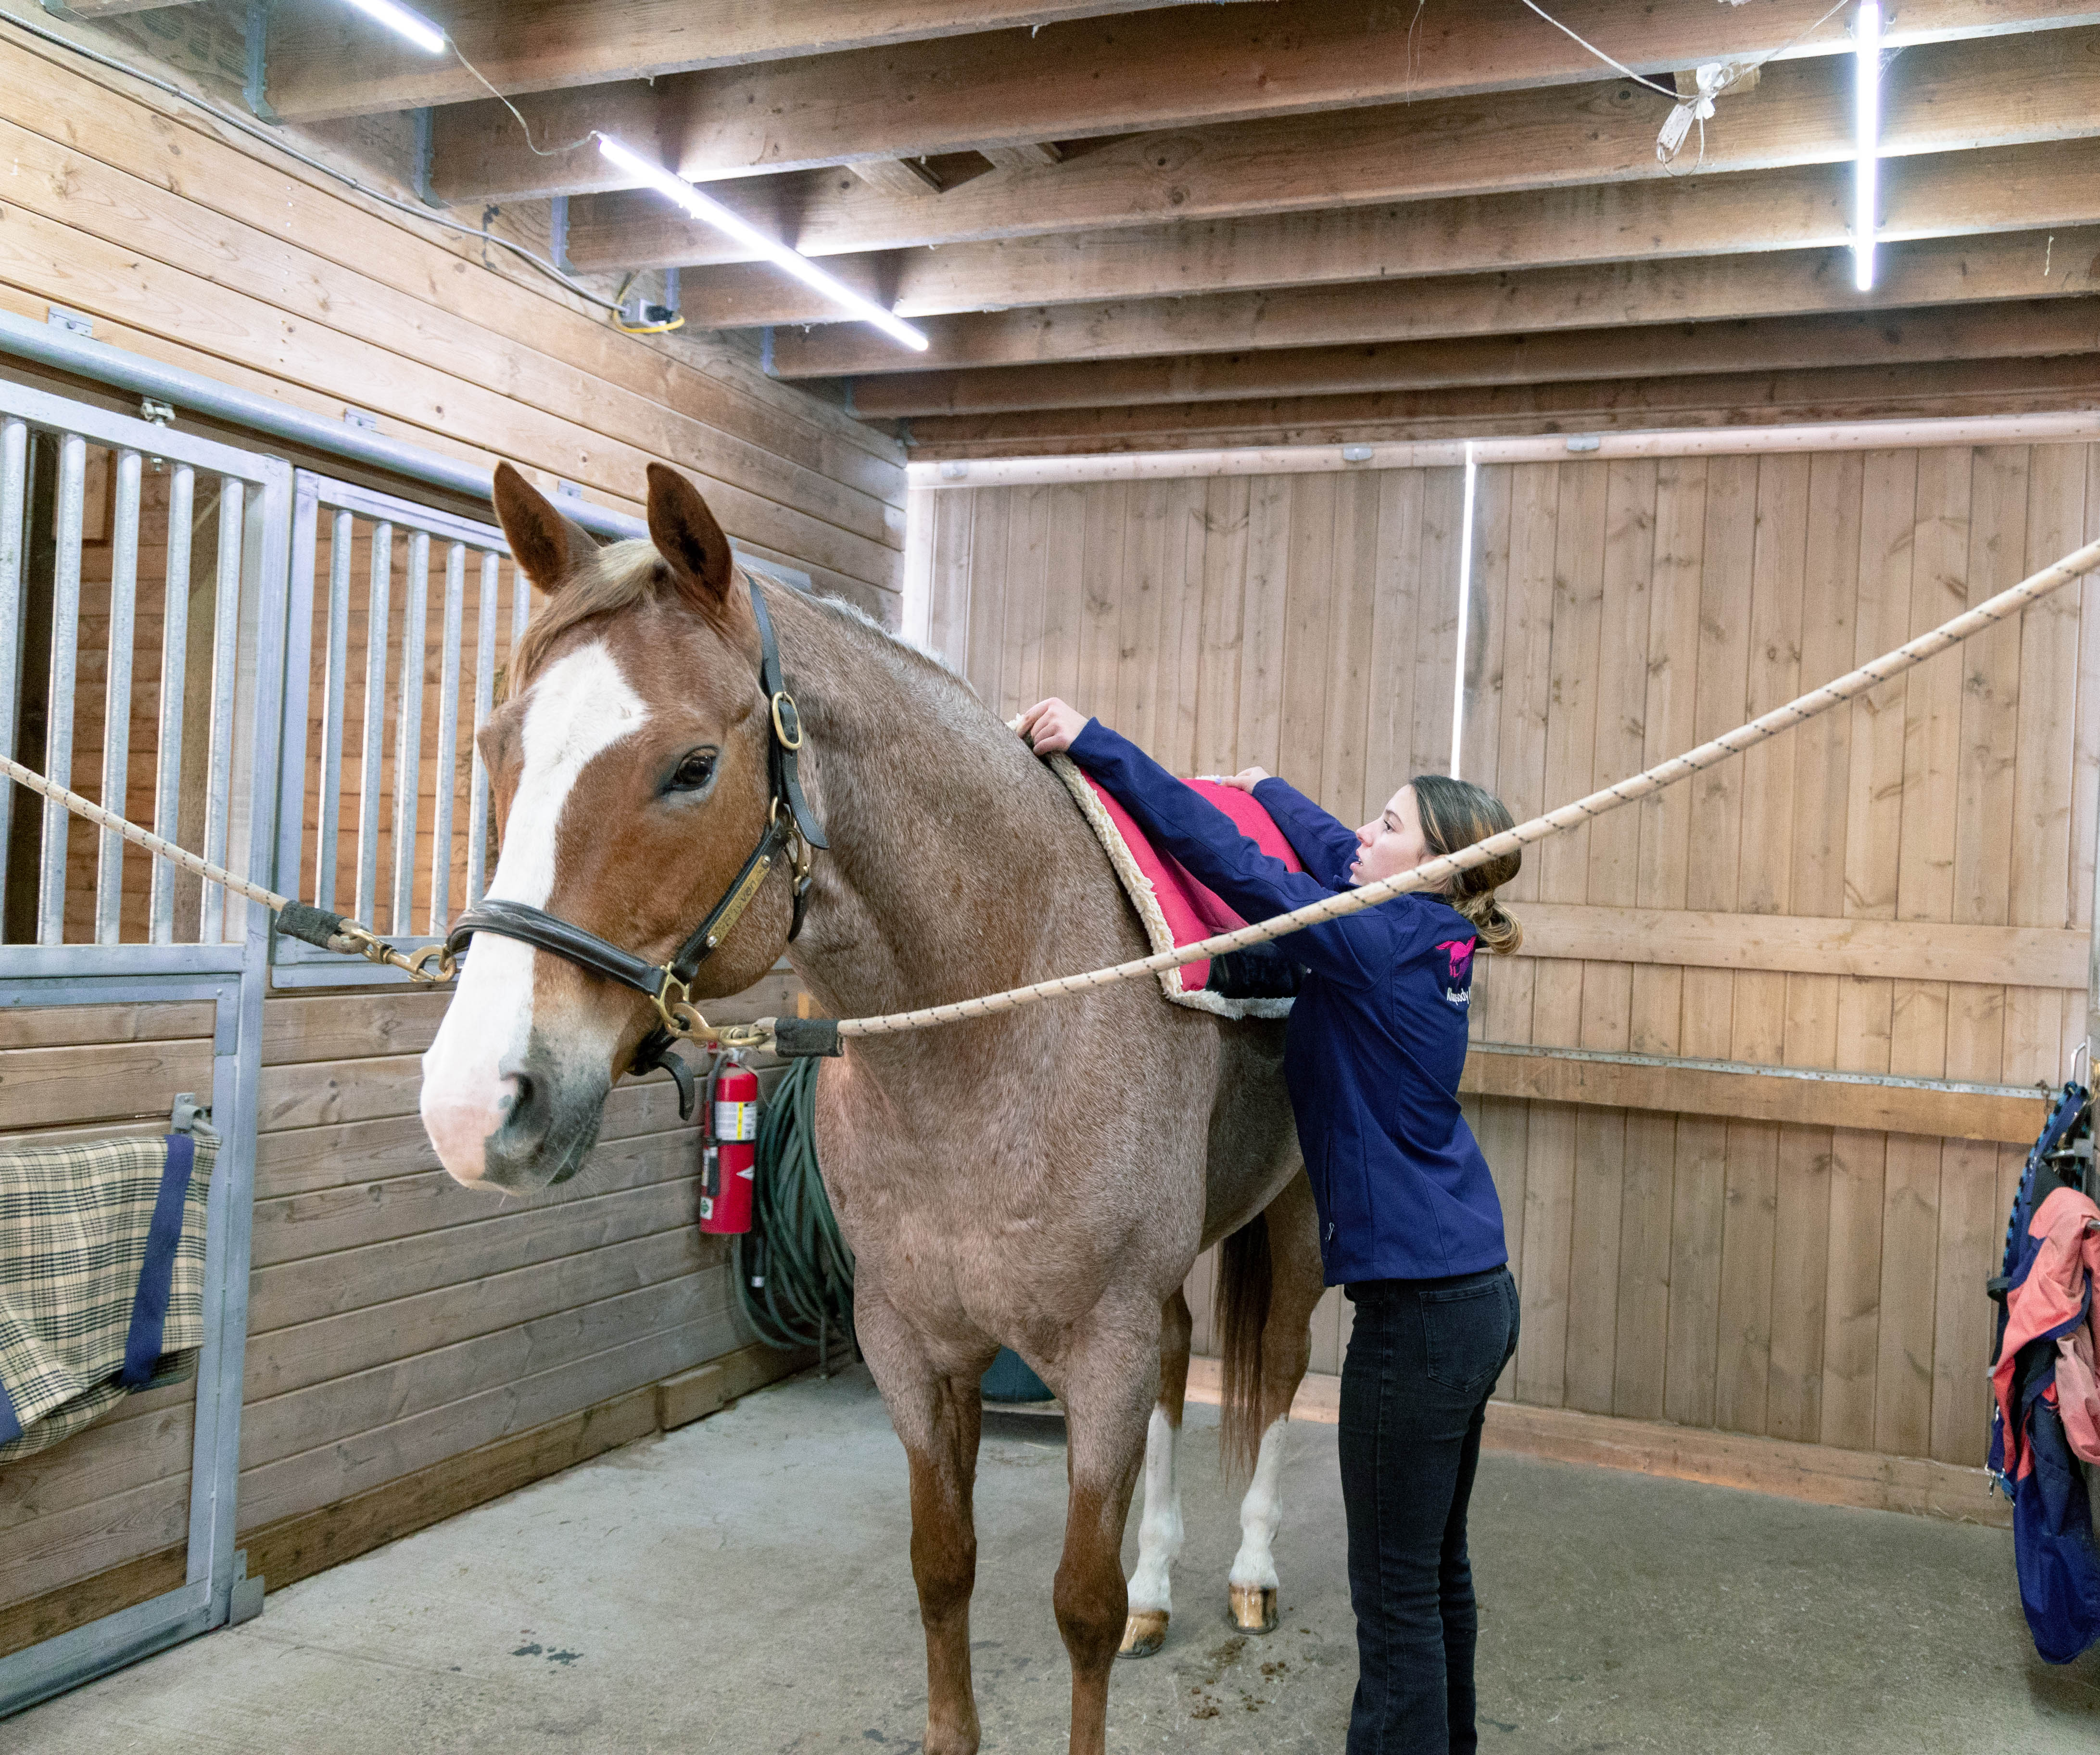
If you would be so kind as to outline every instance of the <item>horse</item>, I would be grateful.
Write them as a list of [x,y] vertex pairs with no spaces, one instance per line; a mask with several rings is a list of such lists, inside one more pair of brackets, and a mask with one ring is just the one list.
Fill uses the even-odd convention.
[[[1171,1006],[1145,980],[920,1032],[852,1038],[820,1071],[814,1103],[822,1178],[856,1262],[856,1336],[907,1456],[913,1573],[928,1651],[927,1755],[966,1755],[979,1747],[967,1619],[977,1558],[972,1506],[983,1374],[1002,1343],[1021,1355],[1062,1401],[1068,1431],[1068,1516],[1052,1601],[1071,1670],[1070,1751],[1101,1755],[1113,1660],[1158,1651],[1167,1635],[1181,1520],[1176,1470],[1193,1324],[1181,1287],[1199,1250],[1220,1240],[1224,1452],[1251,1469],[1227,1612],[1247,1633],[1276,1625],[1277,1488],[1287,1411],[1306,1367],[1321,1271],[1312,1204],[1282,1079],[1282,1024]],[[802,776],[830,851],[771,866],[690,986],[695,1005],[752,985],[785,953],[817,1005],[838,1018],[920,1007],[1138,957],[1149,949],[1102,851],[1059,781],[955,673],[849,605],[756,579],[740,567],[699,492],[674,470],[649,466],[646,538],[600,547],[506,464],[497,470],[493,500],[514,556],[545,599],[511,657],[503,702],[478,736],[501,837],[489,897],[526,904],[663,964],[744,872],[780,796],[771,768],[782,709],[761,685],[761,602],[796,690]],[[660,1021],[651,1000],[542,947],[486,932],[476,937],[422,1070],[421,1117],[444,1169],[468,1187],[535,1191],[574,1175],[595,1141],[605,1098]],[[1140,1465],[1145,1488],[1138,1563],[1126,1588],[1120,1547]]]

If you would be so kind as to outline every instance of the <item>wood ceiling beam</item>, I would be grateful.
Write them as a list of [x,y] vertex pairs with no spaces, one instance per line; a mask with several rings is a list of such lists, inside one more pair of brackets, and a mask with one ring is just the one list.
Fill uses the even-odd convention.
[[[1007,27],[1028,28],[1155,7],[1172,0],[418,0],[417,10],[447,30],[464,55],[500,90],[511,94],[613,81],[645,80],[686,70],[866,50]],[[286,120],[320,120],[484,99],[488,89],[452,55],[428,56],[347,7],[315,4],[271,19],[268,40],[268,96]],[[1939,0],[1926,10],[1979,17],[2000,7]],[[2040,11],[2030,0],[2018,0],[2011,11]]]
[[104,18],[196,3],[196,0],[67,0],[63,8],[46,4],[44,9],[76,20],[90,21]]
[[[1851,177],[1842,167],[1823,166],[1357,210],[1017,240],[827,263],[840,280],[906,315],[1527,270],[1610,263],[1833,248],[1849,242]],[[1888,241],[2100,224],[2100,140],[1921,157],[1884,166],[1882,238]],[[836,320],[838,314],[810,297],[786,293],[775,271],[739,267],[682,276],[682,293],[690,321],[711,327]]]
[[849,167],[854,175],[871,186],[894,195],[917,200],[942,192],[942,185],[938,177],[920,161],[878,160],[858,162]]
[[1371,346],[1203,354],[1164,359],[883,375],[854,381],[852,412],[867,419],[1178,403],[1596,380],[1623,370],[1629,360],[1665,365],[1672,374],[1695,376],[1989,359],[2033,358],[2100,351],[2100,295],[2080,298],[1712,323],[1605,328]]
[[2100,395],[2100,356],[1683,377],[1620,378],[1601,381],[1211,403],[1176,404],[914,420],[910,423],[914,461],[1428,438],[1476,437],[1671,427],[1724,427],[2089,409]]
[[[1287,117],[1115,140],[1057,166],[1015,161],[952,192],[937,221],[909,199],[900,210],[833,170],[808,172],[717,192],[792,231],[806,254],[935,245],[1041,232],[1205,219],[1681,175],[1695,161],[1706,173],[1842,161],[1852,156],[1849,68],[1825,60],[1769,68],[1757,91],[1729,102],[1707,131],[1705,156],[1665,167],[1655,159],[1655,135],[1670,103],[1623,80]],[[1882,152],[1888,157],[2076,136],[2100,130],[2100,29],[1921,48],[1902,58],[1888,84]],[[446,200],[490,200],[612,188],[616,180],[592,145],[558,160],[535,157],[505,115],[510,180],[455,175],[441,122],[433,188]],[[591,125],[581,113],[538,125],[541,142],[582,138]],[[626,209],[642,224],[665,210],[655,196],[638,192]],[[600,126],[634,139],[648,123],[624,111]],[[681,161],[682,171],[702,181],[720,170]]]
[[[665,161],[697,181],[848,162],[1138,133],[1596,81],[1610,71],[1542,21],[1511,6],[1415,10],[1382,0],[1286,0],[1262,7],[1194,7],[1061,25],[1039,34],[1001,31],[858,53],[701,72],[642,84],[547,92],[520,103],[539,143],[576,140],[617,114],[633,139],[660,142]],[[1829,8],[1785,0],[1725,9],[1637,0],[1584,0],[1558,8],[1575,27],[1637,67],[1656,73],[1780,47]],[[479,91],[436,117],[435,183],[440,195],[464,202],[607,188],[594,151],[545,161],[526,150],[515,119]],[[2100,24],[2100,11],[2041,4],[1916,0],[1890,22],[1912,44],[2031,29]],[[1811,58],[1843,50],[1846,16],[1841,12],[1792,51]],[[1648,148],[1669,105],[1657,99],[1648,132]]]
[[[1013,166],[950,188],[938,203],[889,195],[840,170],[724,183],[712,192],[767,231],[817,256],[1167,223],[1186,226],[1253,214],[1303,212],[1598,184],[1699,184],[1730,173],[1852,160],[1848,69],[1824,60],[1769,69],[1759,87],[1710,125],[1703,170],[1659,165],[1653,137],[1667,103],[1623,81],[1307,117],[1116,141],[1058,166]],[[2100,29],[1917,50],[1898,62],[1904,77],[1888,82],[1884,158],[2100,135]],[[570,208],[570,254],[579,263],[614,268],[750,259],[751,252],[644,189],[580,200]]]
[[[1850,250],[1792,250],[1688,259],[1640,259],[1578,267],[1356,283],[1176,298],[1091,303],[919,319],[931,343],[926,354],[906,353],[866,325],[845,321],[775,330],[769,357],[774,375],[791,379],[900,372],[980,370],[1179,354],[1422,341],[1445,337],[1535,334],[1600,325],[1711,321],[2085,294],[2100,291],[2100,228],[1916,240],[1881,250],[1876,288],[1864,295],[1854,290]],[[707,295],[685,285],[688,303]]]

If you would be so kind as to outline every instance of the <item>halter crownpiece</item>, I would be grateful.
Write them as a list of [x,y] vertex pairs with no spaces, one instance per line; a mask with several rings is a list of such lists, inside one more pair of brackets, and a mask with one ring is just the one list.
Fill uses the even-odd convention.
[[690,1119],[695,1095],[691,1072],[669,1050],[680,1039],[697,1039],[729,1047],[764,1046],[768,1033],[754,1026],[710,1026],[690,1001],[690,991],[701,966],[726,939],[780,858],[789,858],[794,874],[793,911],[788,942],[793,943],[803,926],[814,851],[827,848],[828,842],[799,782],[798,760],[805,740],[796,701],[786,688],[772,623],[757,580],[747,577],[761,648],[760,683],[768,698],[769,804],[766,830],[727,889],[675,954],[660,966],[530,904],[488,897],[460,914],[445,941],[448,955],[457,957],[478,931],[504,936],[555,955],[605,979],[643,993],[655,1001],[660,1021],[636,1050],[629,1071],[638,1075],[662,1067],[679,1085],[681,1119]]

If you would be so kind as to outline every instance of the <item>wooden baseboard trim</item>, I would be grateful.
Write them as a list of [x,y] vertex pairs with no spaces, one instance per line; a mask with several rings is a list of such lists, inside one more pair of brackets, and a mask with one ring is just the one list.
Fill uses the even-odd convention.
[[[652,1383],[521,1433],[480,1446],[342,1501],[260,1527],[237,1538],[248,1554],[247,1575],[263,1577],[267,1589],[276,1589],[660,1430],[660,1386]],[[814,1349],[786,1353],[751,1345],[710,1363],[737,1386],[721,1403],[816,1363]]]
[[[342,1501],[258,1527],[239,1536],[250,1577],[262,1576],[267,1589],[279,1589],[640,1438],[718,1411],[742,1395],[817,1363],[815,1349],[783,1352],[754,1344],[660,1383],[650,1384],[536,1427],[465,1452]],[[180,1587],[186,1577],[187,1549],[178,1545],[0,1609],[0,1657]]]
[[182,1587],[187,1578],[187,1547],[178,1544],[0,1609],[0,1658],[101,1618]]
[[[1489,1407],[1483,1446],[1491,1451],[1692,1481],[1832,1505],[1897,1511],[2004,1527],[2011,1526],[2011,1504],[1991,1489],[1986,1470],[1921,1458],[1887,1456],[1820,1445],[1495,1400]],[[1293,1403],[1292,1418],[1332,1425],[1339,1417],[1339,1376],[1308,1373]],[[1188,1396],[1215,1405],[1220,1399],[1221,1368],[1219,1359],[1197,1357],[1190,1361]]]

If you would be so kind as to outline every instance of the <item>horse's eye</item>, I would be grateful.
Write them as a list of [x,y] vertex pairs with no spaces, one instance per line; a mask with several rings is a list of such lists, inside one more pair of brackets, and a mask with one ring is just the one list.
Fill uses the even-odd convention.
[[705,786],[714,775],[717,754],[712,749],[691,751],[682,761],[671,779],[668,789],[674,792],[697,790]]

